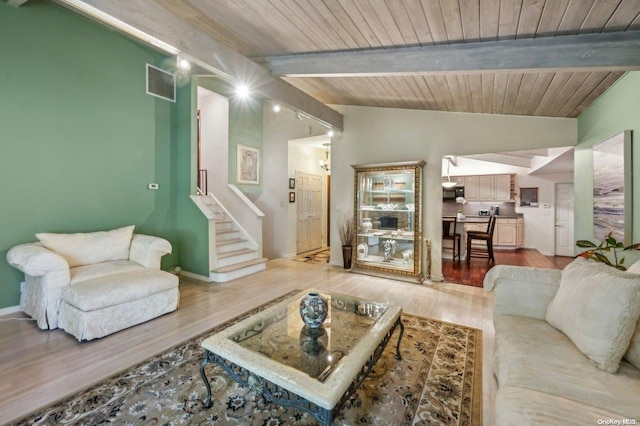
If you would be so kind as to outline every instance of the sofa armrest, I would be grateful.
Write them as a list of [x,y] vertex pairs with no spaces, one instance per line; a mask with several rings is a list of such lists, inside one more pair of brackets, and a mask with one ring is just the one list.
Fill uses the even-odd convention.
[[66,260],[58,254],[36,243],[28,243],[12,247],[8,252],[6,257],[9,264],[23,272],[27,275],[35,277],[42,276],[48,272],[69,270],[69,266]]
[[484,290],[494,290],[494,318],[501,315],[519,315],[544,320],[546,313],[547,306],[553,298],[558,290],[560,283],[562,270],[503,265],[498,265],[489,270],[484,279]]
[[134,234],[131,242],[129,260],[140,264],[148,269],[160,269],[161,257],[172,252],[172,246],[168,241],[162,238],[139,234]]

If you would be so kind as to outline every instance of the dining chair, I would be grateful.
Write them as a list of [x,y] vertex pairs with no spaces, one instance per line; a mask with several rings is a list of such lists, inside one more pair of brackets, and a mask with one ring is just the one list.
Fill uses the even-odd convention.
[[[493,248],[493,235],[495,227],[496,217],[495,215],[491,215],[488,223],[486,232],[480,231],[467,231],[466,263],[470,263],[471,256],[480,257],[488,257],[491,262],[495,263]],[[486,244],[486,248],[477,245],[473,246],[472,244],[474,240],[484,241]]]
[[449,248],[442,245],[442,251],[452,249],[452,257],[455,261],[456,256],[460,262],[461,242],[461,233],[456,233],[457,217],[453,216],[454,217],[443,217],[442,220],[443,229],[442,232],[442,239],[443,241],[447,240],[452,241],[452,246]]

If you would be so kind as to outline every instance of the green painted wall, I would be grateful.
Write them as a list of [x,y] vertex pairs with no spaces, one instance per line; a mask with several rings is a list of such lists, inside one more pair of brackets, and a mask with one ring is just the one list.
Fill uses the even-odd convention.
[[[264,162],[263,139],[263,103],[261,99],[253,98],[245,100],[232,96],[229,100],[229,113],[230,117],[229,126],[229,182],[237,185],[240,190],[247,194],[263,194],[264,179],[263,166]],[[259,181],[259,185],[255,185],[237,184],[237,148],[238,144],[244,145],[259,149],[260,153]]]
[[[189,239],[176,226],[178,213],[183,205],[176,201],[187,192],[179,179],[182,170],[188,170],[190,159],[175,155],[189,149],[190,134],[181,138],[178,133],[185,130],[172,124],[190,111],[178,111],[176,104],[145,94],[145,62],[160,65],[164,57],[150,49],[50,3],[33,0],[18,9],[0,1],[0,153],[0,195],[3,199],[0,218],[0,308],[18,305],[22,273],[6,264],[6,252],[15,244],[34,241],[36,232],[80,232],[102,230],[132,224],[136,224],[136,231],[168,238],[174,244],[174,254],[163,259],[163,269],[178,265],[181,250]],[[200,223],[195,220],[181,227],[199,230]],[[146,189],[149,182],[159,183],[158,192]],[[179,99],[180,105],[191,99]]]
[[[635,172],[633,178],[633,209],[634,213],[633,234],[633,242],[640,242],[640,222],[638,221],[640,204],[640,146],[637,141],[640,136],[640,72],[629,72],[598,99],[578,117],[578,143],[576,147],[575,160],[575,239],[593,239],[592,191],[593,173],[593,162],[592,149],[593,145],[625,130],[632,130],[633,158],[633,167]],[[629,254],[629,259],[639,257]]]
[[[254,194],[262,194],[264,186],[264,171],[263,133],[264,125],[263,100],[258,98],[239,99],[234,93],[234,87],[219,78],[199,77],[197,81],[198,85],[228,98],[229,102],[229,173],[228,182],[236,185],[242,191],[250,196]],[[261,154],[260,165],[260,185],[237,184],[237,144],[241,144],[259,149]]]
[[197,119],[196,115],[197,101],[197,81],[195,77],[192,82],[178,89],[177,100],[177,108],[175,120],[175,127],[177,143],[174,155],[179,166],[176,178],[176,203],[178,211],[177,224],[178,234],[176,243],[180,254],[180,265],[183,270],[209,277],[209,267],[208,258],[209,254],[208,227],[208,221],[188,196],[196,194],[197,180]]

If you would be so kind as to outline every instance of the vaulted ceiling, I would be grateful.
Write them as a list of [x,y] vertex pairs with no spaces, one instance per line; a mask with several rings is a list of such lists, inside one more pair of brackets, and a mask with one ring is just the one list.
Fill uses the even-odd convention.
[[[126,28],[134,27],[172,45],[175,50],[190,53],[202,63],[212,63],[216,69],[228,68],[229,59],[215,47],[224,46],[262,65],[275,80],[288,83],[321,103],[450,111],[561,117],[576,117],[628,70],[640,70],[640,0],[180,0],[53,0],[67,7],[87,10],[86,5],[126,23]],[[340,128],[342,121],[320,109],[308,113]],[[291,101],[304,107],[314,103],[289,97]]]
[[562,117],[576,117],[626,71],[640,66],[639,36],[633,31],[640,29],[640,0],[316,0],[153,0],[172,13],[244,55],[255,59],[296,87],[324,103],[450,111]]

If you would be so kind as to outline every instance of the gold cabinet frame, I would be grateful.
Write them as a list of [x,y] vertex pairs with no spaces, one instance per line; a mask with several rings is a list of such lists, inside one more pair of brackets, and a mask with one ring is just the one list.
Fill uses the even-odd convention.
[[423,272],[422,216],[422,184],[424,161],[364,165],[354,165],[354,210],[353,272],[382,276],[397,279],[422,283],[425,278]]

